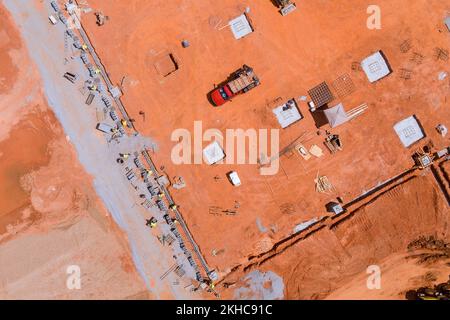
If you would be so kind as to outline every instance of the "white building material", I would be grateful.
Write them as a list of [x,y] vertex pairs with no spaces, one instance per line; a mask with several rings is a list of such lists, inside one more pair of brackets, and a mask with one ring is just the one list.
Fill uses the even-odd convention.
[[214,142],[207,146],[203,151],[203,155],[207,163],[207,164],[212,165],[220,161],[225,158],[225,154],[222,148],[218,142],[214,140]]
[[236,39],[240,39],[244,37],[253,32],[253,29],[250,24],[247,18],[246,14],[243,14],[238,17],[234,19],[229,22],[229,26],[230,26],[234,36]]
[[424,138],[425,136],[420,126],[415,117],[416,116],[411,116],[401,121],[394,126],[394,129],[399,137],[402,143],[406,148],[410,146],[416,142]]
[[319,219],[320,218],[316,217],[310,220],[299,224],[294,227],[293,233],[295,234],[300,232],[304,230],[313,225],[319,221]]
[[108,124],[104,123],[98,123],[96,127],[96,129],[105,133],[111,133],[113,129],[113,127]]
[[296,103],[294,99],[290,100],[284,104],[273,109],[273,112],[276,116],[278,121],[283,129],[288,127],[294,123],[302,119],[303,117],[299,111]]
[[324,113],[331,127],[334,128],[348,121],[350,119],[349,118],[346,113],[342,103],[340,103],[334,107],[324,110]]
[[227,175],[231,183],[235,186],[239,186],[241,185],[241,181],[237,173],[238,172],[233,171],[227,174]]
[[368,78],[371,83],[373,83],[385,77],[391,73],[391,71],[381,51],[379,51],[368,57],[362,61],[361,66]]

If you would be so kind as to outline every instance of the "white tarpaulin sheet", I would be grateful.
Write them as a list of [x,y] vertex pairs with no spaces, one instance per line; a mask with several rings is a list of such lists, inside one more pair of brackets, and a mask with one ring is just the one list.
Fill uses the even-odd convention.
[[379,51],[374,54],[368,57],[362,61],[361,65],[368,78],[371,83],[375,82],[385,77],[391,73],[391,72],[387,63],[380,51]]
[[249,34],[253,32],[253,30],[245,14],[242,14],[242,15],[230,21],[229,24],[235,38],[238,39],[242,38]]
[[394,129],[399,137],[402,143],[406,148],[425,137],[423,132],[419,124],[414,116],[408,118],[401,121],[394,126]]
[[342,104],[342,102],[334,107],[324,110],[325,115],[331,127],[334,128],[348,121],[349,120],[347,115]]

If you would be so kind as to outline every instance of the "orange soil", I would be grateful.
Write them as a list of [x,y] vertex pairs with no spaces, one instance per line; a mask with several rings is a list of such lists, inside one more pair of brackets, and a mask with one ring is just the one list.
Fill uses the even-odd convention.
[[411,259],[411,254],[398,253],[400,254],[394,254],[382,260],[378,263],[382,271],[381,286],[380,290],[368,290],[366,284],[368,276],[366,269],[355,276],[347,283],[328,296],[327,299],[332,299],[336,300],[345,299],[355,299],[362,300],[366,299],[379,300],[396,300],[400,299],[404,300],[406,292],[410,290],[422,287],[431,287],[436,284],[444,282],[449,278],[448,265],[449,261],[438,261],[434,263],[425,265],[418,264],[417,260]]
[[[157,141],[159,149],[155,156],[157,163],[164,166],[169,176],[183,176],[188,188],[172,192],[209,264],[224,273],[245,260],[247,256],[268,248],[273,243],[290,234],[296,224],[324,214],[324,204],[338,196],[348,201],[411,166],[411,150],[404,149],[392,128],[395,123],[416,113],[427,135],[438,148],[449,143],[433,130],[437,124],[450,118],[450,109],[446,106],[449,82],[437,80],[440,71],[449,71],[447,62],[433,58],[436,46],[448,49],[448,35],[442,22],[448,7],[441,1],[382,0],[377,3],[382,9],[382,29],[373,31],[366,29],[367,9],[371,2],[356,0],[348,0],[344,7],[341,2],[298,1],[298,10],[283,18],[270,1],[251,2],[232,0],[210,2],[196,1],[111,1],[90,0],[88,5],[110,17],[103,27],[96,26],[94,14],[83,15],[83,22],[114,82],[119,83],[123,80],[124,103],[139,130]],[[203,129],[216,128],[223,132],[227,128],[279,128],[270,109],[277,105],[270,103],[280,96],[282,100],[305,95],[309,89],[325,80],[330,84],[342,74],[349,74],[357,90],[350,95],[336,99],[335,103],[342,101],[348,110],[365,102],[370,108],[363,116],[332,131],[341,135],[345,150],[333,156],[326,154],[323,158],[304,161],[297,155],[282,157],[280,173],[276,176],[264,177],[259,175],[256,166],[246,165],[187,165],[175,166],[170,159],[171,149],[177,143],[170,140],[173,129],[186,128],[192,131],[194,119],[203,121]],[[218,109],[210,106],[205,96],[211,89],[244,63],[252,66],[261,80],[261,86]],[[361,71],[352,69],[352,65],[380,48],[386,55],[395,73],[371,86]],[[305,144],[308,148],[314,143],[322,147],[323,136],[315,136],[316,129],[304,102],[299,105],[305,119],[280,133],[282,148],[306,131],[311,134]],[[255,32],[237,42],[228,28],[221,28],[231,19],[244,12],[248,4]],[[160,76],[153,65],[163,56],[171,52],[180,64],[180,69],[167,77]],[[318,172],[329,177],[338,192],[329,195],[316,194],[313,181]],[[241,204],[236,217],[209,215],[210,205],[232,210],[236,200]],[[224,177],[229,170],[237,170],[243,183],[239,188],[233,188]],[[413,70],[412,80],[400,79],[400,69]],[[410,40],[411,49],[403,54],[399,48],[405,40]],[[258,217],[264,227],[272,230],[262,234],[256,223]],[[190,40],[191,46],[184,50],[179,43],[184,39]],[[423,55],[421,63],[412,60],[415,53]],[[213,257],[213,249],[224,250],[222,254]],[[317,256],[317,267],[327,263]],[[145,121],[138,111],[146,111]],[[290,213],[282,212],[285,207],[291,208]]]
[[7,92],[11,89],[17,78],[18,69],[16,65],[12,63],[12,59],[9,54],[12,49],[20,49],[20,40],[18,35],[16,31],[10,27],[11,23],[6,12],[4,10],[0,10],[0,62],[0,75],[1,73],[0,82],[0,94]]
[[[0,84],[0,93],[3,127],[5,135],[0,140],[0,249],[0,297],[4,299],[19,298],[124,298],[128,296],[148,297],[145,286],[135,270],[126,241],[95,194],[91,179],[78,162],[74,148],[67,141],[62,128],[46,103],[40,90],[35,90],[39,85],[39,79],[34,66],[29,59],[23,46],[18,32],[4,8],[0,6],[0,72],[3,78]],[[92,280],[92,285],[78,292],[68,291],[65,285],[67,265],[78,264],[82,267],[84,285]],[[28,72],[20,72],[12,56],[21,56],[20,66]],[[112,285],[109,277],[114,277],[115,281]],[[16,108],[23,103],[23,109]]]
[[[0,186],[0,233],[4,233],[7,225],[12,223],[20,218],[24,209],[29,207],[31,203],[30,194],[24,190],[21,182],[21,178],[30,172],[36,170],[40,167],[48,165],[50,158],[48,147],[49,142],[55,138],[55,134],[49,124],[55,124],[56,120],[51,112],[43,113],[37,111],[36,114],[27,116],[11,131],[9,139],[0,143],[0,149],[2,153],[0,165],[0,179],[2,183]],[[27,146],[22,148],[19,146]]]
[[[407,245],[421,236],[433,236],[446,242],[450,241],[449,216],[450,212],[430,173],[424,176],[417,176],[382,195],[374,201],[355,211],[353,215],[331,229],[321,229],[285,251],[261,264],[258,268],[262,271],[273,271],[284,279],[286,299],[320,299],[324,298],[337,299],[396,299],[403,298],[406,291],[428,283],[425,274],[432,273],[434,279],[447,280],[449,258],[427,265],[419,265],[415,259],[405,259],[413,253],[407,253]],[[381,266],[381,290],[369,290],[366,285],[367,277],[366,269],[373,264]],[[224,291],[224,297],[232,297],[236,286]],[[239,280],[239,273],[227,279],[227,283]],[[236,287],[243,283],[238,281]]]

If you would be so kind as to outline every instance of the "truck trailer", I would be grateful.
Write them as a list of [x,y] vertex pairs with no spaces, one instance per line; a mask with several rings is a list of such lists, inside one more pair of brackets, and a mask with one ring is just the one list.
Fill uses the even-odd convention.
[[291,0],[275,0],[277,4],[280,9],[280,13],[284,16],[290,13],[296,9],[296,7],[295,3],[292,3]]
[[222,105],[238,94],[245,93],[254,88],[260,84],[259,78],[255,74],[252,68],[244,64],[243,67],[233,73],[230,77],[228,81],[221,85],[220,85],[209,94],[210,99],[213,105],[217,107]]

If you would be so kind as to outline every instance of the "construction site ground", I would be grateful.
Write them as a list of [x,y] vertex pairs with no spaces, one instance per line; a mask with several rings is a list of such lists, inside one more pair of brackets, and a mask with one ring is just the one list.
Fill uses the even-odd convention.
[[[346,203],[412,166],[411,154],[419,147],[431,140],[437,149],[448,145],[450,140],[441,137],[435,130],[437,124],[450,120],[449,97],[449,77],[439,81],[440,72],[450,72],[448,65],[449,34],[442,22],[449,7],[442,1],[378,0],[382,15],[382,29],[370,30],[366,27],[368,2],[356,0],[340,1],[298,1],[296,11],[283,18],[271,1],[151,1],[137,0],[132,2],[91,0],[85,3],[95,11],[101,11],[110,18],[102,27],[97,26],[93,12],[82,15],[82,22],[113,81],[122,85],[124,103],[137,129],[154,140],[157,146],[153,155],[158,166],[162,166],[169,177],[182,176],[188,187],[171,191],[209,265],[223,274],[235,266],[247,262],[247,257],[270,249],[274,243],[292,234],[296,225],[314,218],[326,215],[325,204],[339,196]],[[281,156],[279,174],[272,176],[260,176],[256,165],[174,165],[171,160],[171,150],[177,142],[170,141],[174,129],[185,128],[193,132],[194,121],[202,121],[203,130],[216,128],[225,133],[226,128],[245,129],[280,128],[271,110],[291,98],[296,98],[304,119],[280,132],[280,149],[306,132],[302,143],[308,148],[315,143],[324,150],[325,156],[306,161],[294,152]],[[369,108],[363,115],[331,131],[341,136],[344,150],[331,156],[323,145],[324,129],[319,136],[306,103],[297,98],[307,95],[307,91],[323,81],[329,82],[336,97],[332,104],[342,102],[347,111],[366,102]],[[244,64],[251,66],[262,82],[260,86],[219,108],[211,107],[206,94]],[[375,84],[370,84],[360,67],[361,60],[382,49],[394,73]],[[404,148],[393,128],[394,124],[412,115],[417,115],[427,137],[409,149]],[[226,23],[246,11],[255,31],[243,39],[235,40]],[[324,195],[316,192],[314,180],[318,174],[328,176],[336,191]],[[164,77],[159,71],[158,62],[169,54],[176,60],[179,69]],[[226,172],[237,171],[242,181],[242,186],[233,187],[226,178]],[[342,86],[339,82],[345,75],[351,79],[354,89]],[[237,202],[239,206],[236,215],[227,215],[224,211],[235,208]],[[429,190],[424,190],[420,197],[433,197]],[[189,40],[189,48],[181,47],[181,40]],[[317,265],[326,263],[318,258]]]
[[[133,263],[127,239],[114,222],[93,188],[92,179],[80,164],[75,151],[57,119],[49,107],[43,93],[38,70],[30,58],[13,19],[1,4],[0,9],[0,114],[0,222],[0,299],[94,299],[155,298],[147,290]],[[69,266],[80,266],[81,290],[70,290],[66,284],[72,271],[68,272]]]
[[[284,283],[284,299],[404,299],[408,290],[448,279],[448,264],[450,260],[448,245],[450,238],[448,204],[442,194],[430,170],[409,174],[360,203],[339,218],[306,231],[301,235],[256,258],[249,264],[226,277],[222,283],[226,288],[222,296],[229,298],[254,298],[263,293],[261,288],[257,290],[248,290],[256,284],[245,276],[251,272],[272,273],[282,278]],[[373,265],[378,266],[381,273],[381,288],[377,291],[367,286],[368,280],[368,268]],[[273,282],[261,283],[269,291],[273,286]],[[444,245],[437,246],[433,240],[441,240]],[[411,245],[418,242],[422,245]]]

